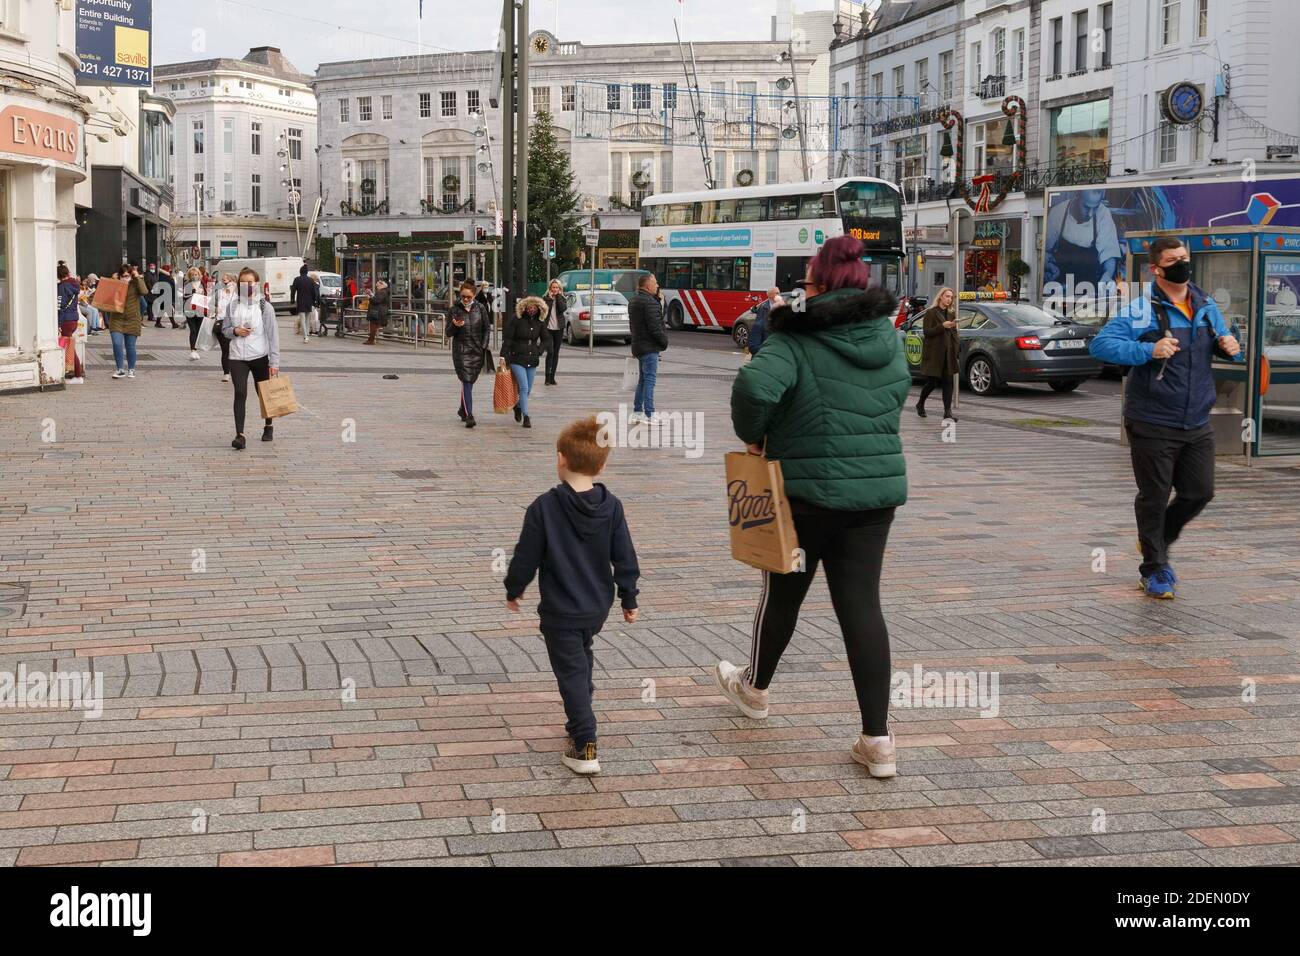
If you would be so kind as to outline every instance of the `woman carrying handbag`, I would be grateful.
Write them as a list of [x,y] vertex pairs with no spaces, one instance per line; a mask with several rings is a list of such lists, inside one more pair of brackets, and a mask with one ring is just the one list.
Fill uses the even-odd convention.
[[544,341],[546,337],[548,308],[546,302],[538,297],[530,296],[523,299],[517,304],[515,317],[506,327],[502,343],[502,358],[507,361],[518,385],[518,397],[513,409],[516,422],[522,422],[523,428],[532,428],[529,413],[529,398],[535,379],[536,372],[545,348]]
[[446,335],[452,339],[452,358],[457,377],[462,385],[458,414],[467,429],[477,427],[473,412],[473,387],[485,367],[491,368],[490,353],[487,352],[491,326],[487,312],[475,298],[476,288],[473,282],[467,280],[460,285],[457,302],[452,307],[447,323]]
[[927,399],[937,387],[942,391],[945,420],[956,420],[952,413],[953,385],[959,364],[959,338],[957,329],[956,296],[951,288],[942,288],[935,297],[935,304],[923,314],[923,340],[921,370],[927,380],[921,391],[916,407],[917,416],[927,417],[925,407]]

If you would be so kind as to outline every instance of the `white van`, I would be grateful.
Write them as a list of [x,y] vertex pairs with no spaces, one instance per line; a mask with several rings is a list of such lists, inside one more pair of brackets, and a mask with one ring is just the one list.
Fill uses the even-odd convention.
[[291,307],[291,285],[298,276],[304,262],[303,257],[271,257],[269,258],[221,259],[209,270],[237,275],[242,269],[249,268],[258,273],[264,283],[269,285],[269,298],[276,311],[289,311]]

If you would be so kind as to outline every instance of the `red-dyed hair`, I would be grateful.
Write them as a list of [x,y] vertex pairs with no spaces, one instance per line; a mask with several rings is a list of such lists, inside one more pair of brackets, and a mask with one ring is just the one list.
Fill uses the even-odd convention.
[[850,236],[838,236],[827,241],[809,264],[810,279],[826,292],[844,288],[866,289],[870,281],[869,267],[861,260],[865,250],[860,241]]

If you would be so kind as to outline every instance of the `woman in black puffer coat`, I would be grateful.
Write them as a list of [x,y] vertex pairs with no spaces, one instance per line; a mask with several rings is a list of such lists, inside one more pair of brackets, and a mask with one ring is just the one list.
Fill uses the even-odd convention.
[[489,358],[486,354],[491,332],[491,318],[481,304],[475,300],[475,284],[466,280],[460,287],[458,300],[453,306],[447,324],[447,336],[452,339],[452,354],[455,371],[462,385],[458,414],[469,429],[477,425],[473,415],[473,387]]
[[515,317],[507,325],[504,332],[502,347],[502,356],[510,365],[519,387],[519,400],[514,409],[516,422],[522,421],[524,428],[531,428],[528,404],[537,369],[546,350],[545,340],[547,336],[546,322],[549,310],[545,300],[534,295],[523,299],[517,304]]

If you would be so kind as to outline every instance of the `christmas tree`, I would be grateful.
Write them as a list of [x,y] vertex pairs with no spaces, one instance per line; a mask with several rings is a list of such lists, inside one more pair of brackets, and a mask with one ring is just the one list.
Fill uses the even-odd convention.
[[529,190],[526,231],[529,253],[529,282],[545,281],[547,274],[547,262],[543,249],[543,241],[548,231],[556,241],[558,255],[551,266],[551,275],[577,267],[579,250],[584,246],[574,174],[568,153],[559,148],[551,115],[543,110],[535,116],[531,125],[529,141]]

